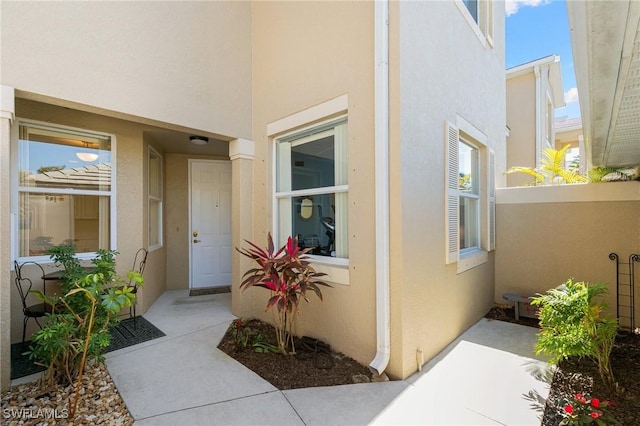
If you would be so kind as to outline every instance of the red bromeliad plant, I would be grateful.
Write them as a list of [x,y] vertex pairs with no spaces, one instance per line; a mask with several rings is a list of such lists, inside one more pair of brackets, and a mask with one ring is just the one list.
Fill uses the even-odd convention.
[[315,271],[305,255],[309,249],[301,250],[298,246],[298,239],[289,237],[287,243],[276,251],[274,247],[273,240],[269,232],[267,249],[263,249],[250,241],[246,241],[250,246],[249,248],[237,249],[241,254],[255,261],[259,266],[249,270],[243,275],[244,279],[240,286],[243,290],[255,286],[270,289],[271,295],[268,301],[265,310],[276,308],[275,327],[278,344],[280,351],[285,354],[296,353],[293,338],[293,326],[294,320],[299,314],[298,306],[301,300],[310,301],[306,295],[307,291],[313,291],[321,301],[322,299],[321,286],[331,287],[329,284],[319,279],[326,274]]

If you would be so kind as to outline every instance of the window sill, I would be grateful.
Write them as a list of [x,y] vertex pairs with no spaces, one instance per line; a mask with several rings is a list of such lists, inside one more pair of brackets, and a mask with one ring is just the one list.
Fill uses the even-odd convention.
[[461,254],[457,264],[457,273],[459,274],[466,271],[488,262],[488,252],[484,250],[474,250],[467,253]]
[[311,261],[311,265],[317,272],[321,272],[327,274],[327,276],[322,278],[329,282],[344,285],[349,285],[349,259],[335,258],[320,256],[308,255],[309,260]]

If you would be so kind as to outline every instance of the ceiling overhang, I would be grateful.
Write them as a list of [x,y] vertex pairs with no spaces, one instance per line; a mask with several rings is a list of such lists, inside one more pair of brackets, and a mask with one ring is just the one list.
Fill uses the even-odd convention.
[[576,77],[580,101],[585,144],[586,158],[589,166],[602,166],[615,167],[634,166],[640,163],[640,2],[627,0],[612,1],[585,1],[567,2]]

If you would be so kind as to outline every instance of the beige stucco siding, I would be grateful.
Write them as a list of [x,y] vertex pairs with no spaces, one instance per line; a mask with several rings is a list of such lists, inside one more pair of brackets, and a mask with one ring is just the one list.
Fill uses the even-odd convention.
[[445,265],[445,121],[456,123],[457,116],[464,118],[487,137],[487,147],[496,151],[497,185],[502,186],[504,168],[505,108],[503,12],[497,3],[494,8],[495,26],[494,48],[484,46],[454,2],[401,2],[392,9],[397,11],[397,19],[392,20],[392,32],[400,31],[392,38],[391,51],[400,53],[392,56],[392,80],[398,78],[400,94],[397,99],[392,98],[392,120],[399,125],[391,130],[391,195],[391,299],[393,311],[391,321],[391,362],[387,370],[395,376],[404,377],[417,370],[416,350],[421,348],[425,360],[430,359],[487,311],[493,302],[493,255],[489,254],[488,262],[458,275],[456,264]]
[[111,111],[224,135],[249,138],[251,133],[251,2],[3,2],[1,6],[1,84],[19,89],[22,96],[33,96],[64,100]]
[[[116,260],[118,273],[124,275],[131,268],[136,251],[141,247],[147,247],[148,235],[147,217],[146,166],[147,150],[143,138],[143,133],[148,127],[139,124],[21,99],[16,99],[16,117],[30,119],[113,134],[116,141],[116,195],[117,217],[111,219],[117,221],[117,244],[115,248],[119,254]],[[139,294],[138,314],[142,314],[165,289],[165,248],[150,252],[145,271],[145,286]],[[11,334],[13,342],[21,340],[22,326],[22,313],[19,297],[13,285],[11,305],[12,319]],[[53,268],[49,263],[45,268]],[[30,325],[35,326],[34,322],[30,320]]]
[[[253,6],[253,53],[254,97],[253,114],[255,150],[254,169],[254,225],[253,240],[263,246],[266,242],[266,233],[271,230],[271,208],[272,141],[267,137],[267,125],[305,109],[343,95],[348,95],[349,268],[349,285],[337,284],[323,291],[326,300],[320,302],[312,295],[310,304],[302,303],[297,332],[314,336],[327,341],[336,349],[368,365],[375,354],[375,299],[373,198],[374,194],[373,141],[373,2],[255,2]],[[262,315],[269,293],[263,289],[251,289],[236,296],[242,301],[233,310],[238,314]]]
[[[628,262],[629,254],[640,254],[640,182],[621,182],[580,185],[566,185],[561,187],[509,188],[498,194],[497,214],[500,218],[497,229],[496,275],[495,302],[505,303],[501,296],[505,293],[519,293],[529,295],[542,293],[564,282],[569,278],[592,283],[608,283],[610,291],[607,300],[615,316],[615,263],[607,257],[613,252],[618,254],[621,262]],[[636,302],[636,319],[640,317],[640,303]],[[640,268],[640,264],[636,263],[636,272]],[[538,202],[531,198],[535,195]]]
[[[536,96],[535,77],[533,72],[507,79],[507,124],[510,128],[509,135],[507,139],[507,166],[536,167]],[[533,182],[533,178],[521,173],[507,174],[507,187],[522,186]]]

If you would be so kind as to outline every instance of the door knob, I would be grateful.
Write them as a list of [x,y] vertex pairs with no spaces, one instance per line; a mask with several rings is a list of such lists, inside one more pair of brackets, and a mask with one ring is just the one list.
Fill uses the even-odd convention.
[[197,243],[201,242],[201,240],[195,239],[194,238],[193,243]]

